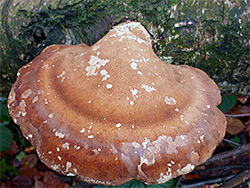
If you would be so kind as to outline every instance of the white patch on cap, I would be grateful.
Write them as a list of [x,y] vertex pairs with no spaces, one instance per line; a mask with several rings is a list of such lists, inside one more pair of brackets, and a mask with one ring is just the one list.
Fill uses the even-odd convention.
[[64,76],[66,72],[64,71],[58,76],[57,77],[57,78],[61,78],[62,83],[66,77]]
[[77,176],[75,174],[71,173],[67,173],[66,176]]
[[187,165],[181,169],[178,173],[178,175],[182,175],[186,174],[190,172],[194,169],[194,165],[189,164]]
[[172,97],[170,97],[166,96],[165,99],[165,103],[169,105],[175,105],[177,103],[176,100]]
[[131,67],[133,70],[137,70],[137,64],[134,62],[131,63]]
[[67,162],[66,165],[66,171],[67,173],[70,168],[71,168],[72,164],[71,162]]
[[157,180],[156,180],[158,184],[160,184],[164,183],[168,181],[172,178],[172,173],[166,172],[166,175],[163,173],[160,174],[160,178]]
[[71,145],[67,142],[65,142],[62,146],[62,148],[67,149],[69,149],[69,145]]
[[26,99],[27,98],[32,94],[32,90],[30,89],[26,90],[24,93],[23,91],[22,98]]
[[[108,36],[111,37],[120,37],[119,41],[121,42],[124,39],[131,40],[137,42],[137,43],[146,45],[151,46],[151,38],[149,34],[143,26],[138,22],[131,22],[127,23],[121,24],[115,27],[114,28],[112,31],[114,34]],[[132,32],[135,28],[141,32],[143,33],[144,37],[141,38],[136,36],[133,32]]]
[[140,144],[136,142],[132,142],[132,146],[136,148],[140,148]]
[[107,71],[107,70],[104,69],[100,71],[100,72],[103,77],[102,81],[104,81],[108,79],[109,77],[110,79],[110,76]]
[[29,133],[28,138],[32,138],[32,134],[30,134]]
[[138,75],[142,75],[142,72],[140,71],[137,72]]
[[143,142],[142,143],[144,149],[146,149],[146,145],[151,142],[150,141],[149,139],[145,137],[145,141]]
[[85,70],[88,72],[86,74],[88,77],[94,75],[96,76],[97,74],[96,70],[100,68],[101,66],[105,66],[109,61],[108,59],[104,60],[98,58],[98,56],[95,56],[91,55],[90,58],[89,62],[88,62],[90,66],[87,66]]
[[149,85],[142,84],[141,86],[144,90],[145,88],[145,91],[149,93],[153,91],[155,91],[157,90],[153,87],[147,86]]
[[112,84],[107,84],[106,87],[107,89],[111,89],[113,87]]
[[55,136],[56,136],[60,138],[64,138],[65,135],[64,134],[57,131],[55,132]]
[[121,127],[121,123],[119,123],[117,124],[116,125],[117,128]]
[[138,90],[137,89],[132,89],[130,90],[134,98],[137,94],[138,92]]

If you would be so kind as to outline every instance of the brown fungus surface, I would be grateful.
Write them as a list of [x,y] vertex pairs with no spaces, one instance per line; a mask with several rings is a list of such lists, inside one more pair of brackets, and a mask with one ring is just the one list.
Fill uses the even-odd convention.
[[67,175],[77,175],[82,180],[90,183],[110,185],[117,185],[122,184],[134,178],[149,184],[162,183],[180,175],[188,173],[211,156],[216,146],[220,143],[224,136],[226,123],[224,115],[218,110],[217,106],[221,100],[220,94],[217,86],[204,72],[198,69],[183,65],[179,66],[163,63],[155,54],[152,49],[150,35],[139,22],[126,22],[115,27],[99,41],[91,47],[83,44],[73,46],[59,45],[49,46],[37,57],[19,70],[17,80],[11,90],[8,100],[9,111],[13,119],[20,127],[25,137],[34,145],[41,160],[50,168]]

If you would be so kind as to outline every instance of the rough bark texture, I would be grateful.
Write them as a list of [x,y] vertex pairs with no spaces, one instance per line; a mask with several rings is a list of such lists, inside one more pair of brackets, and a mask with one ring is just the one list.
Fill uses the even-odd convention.
[[47,46],[55,43],[64,44],[76,44],[83,43],[91,45],[101,38],[111,27],[114,23],[120,21],[122,17],[129,17],[139,21],[153,34],[155,43],[154,48],[158,55],[167,62],[175,64],[187,64],[201,69],[207,73],[218,85],[222,94],[232,95],[250,95],[250,87],[249,78],[250,76],[249,57],[248,27],[249,23],[249,8],[246,1],[242,0],[221,2],[219,1],[202,1],[204,2],[190,0],[184,1],[150,1],[146,2],[142,1],[131,2],[121,1],[106,1],[102,3],[98,3],[90,0],[77,3],[79,1],[25,1],[21,2],[14,0],[4,0],[1,4],[1,49],[0,53],[1,63],[1,81],[5,88],[1,88],[2,92],[8,92],[12,83],[14,83],[16,73],[19,68],[30,61],[35,57]]

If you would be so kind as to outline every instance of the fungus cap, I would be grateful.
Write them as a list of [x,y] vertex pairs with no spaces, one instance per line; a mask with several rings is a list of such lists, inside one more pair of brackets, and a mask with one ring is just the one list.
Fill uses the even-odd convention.
[[221,100],[220,94],[217,86],[203,71],[184,65],[179,66],[163,63],[155,54],[152,49],[150,36],[143,26],[137,22],[125,22],[111,29],[100,41],[90,47],[84,44],[72,46],[60,45],[53,45],[48,47],[37,57],[19,70],[17,79],[11,90],[8,100],[9,111],[13,119],[20,127],[24,135],[36,149],[41,160],[50,168],[67,175],[78,175],[81,180],[91,183],[109,185],[117,185],[122,184],[134,178],[149,184],[162,183],[180,175],[188,173],[211,156],[215,148],[224,137],[226,121],[224,116],[217,107]]

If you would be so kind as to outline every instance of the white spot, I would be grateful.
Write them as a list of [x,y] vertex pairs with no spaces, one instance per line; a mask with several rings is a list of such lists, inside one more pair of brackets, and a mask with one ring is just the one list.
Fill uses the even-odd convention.
[[96,76],[97,74],[96,70],[100,68],[101,66],[105,66],[109,61],[110,60],[103,60],[98,58],[98,57],[91,55],[90,58],[89,62],[88,62],[90,66],[87,66],[85,70],[88,72],[86,74],[88,77],[94,75]]
[[89,103],[93,102],[91,101],[91,100],[87,102]]
[[134,101],[130,101],[130,105],[134,105]]
[[71,162],[67,162],[66,165],[66,171],[67,173],[70,168],[71,168],[72,164]]
[[63,82],[65,78],[64,76],[66,72],[64,71],[58,76],[57,77],[57,78],[61,78],[62,83]]
[[100,153],[99,152],[97,149],[93,149],[95,150],[92,150],[96,155]]
[[153,87],[147,86],[149,85],[142,84],[141,86],[144,90],[145,88],[145,91],[149,93],[153,91],[155,91],[157,90]]
[[146,145],[151,142],[150,141],[149,139],[145,137],[145,141],[143,142],[142,143],[144,149],[146,149]]
[[140,148],[140,144],[136,142],[132,142],[132,146],[136,148]]
[[78,146],[74,149],[79,150],[80,148],[80,146]]
[[94,51],[95,51],[101,47],[101,45],[94,45],[93,50]]
[[60,150],[60,148],[58,146],[57,149],[58,153]]
[[168,181],[172,178],[172,173],[170,173],[166,172],[166,175],[163,173],[160,174],[160,178],[157,180],[156,180],[158,184],[160,184],[164,183]]
[[71,145],[67,142],[65,142],[62,146],[62,148],[67,149],[69,149],[69,145]]
[[104,69],[102,70],[100,71],[102,72],[100,72],[102,76],[104,76],[102,80],[103,81],[108,80],[106,79],[110,78],[110,76],[106,70]]
[[30,89],[26,90],[24,93],[23,91],[22,98],[26,99],[27,98],[32,94],[32,90]]
[[189,123],[186,119],[185,122],[188,126],[189,124]]
[[48,154],[52,154],[52,151],[48,151]]
[[134,62],[131,63],[131,67],[133,70],[137,70],[137,64]]
[[169,105],[175,105],[177,103],[176,100],[172,97],[170,97],[166,96],[165,99],[165,103]]
[[57,131],[55,132],[55,136],[56,136],[60,138],[64,138],[65,135]]
[[181,139],[184,140],[186,139],[186,136],[182,135],[180,135]]
[[131,125],[132,128],[134,128],[134,125]]
[[206,105],[207,108],[210,109],[210,105]]
[[71,173],[67,173],[66,176],[77,176],[75,174]]
[[107,84],[106,87],[107,89],[111,89],[112,88],[112,84]]
[[202,142],[204,140],[204,136],[206,135],[202,135],[201,134],[200,139]]
[[32,138],[32,134],[29,134],[28,137],[31,138]]
[[194,169],[194,165],[189,164],[187,165],[181,169],[178,173],[178,175],[181,175],[186,174],[190,172]]
[[81,128],[83,129],[79,132],[81,133],[84,133],[85,132],[85,128]]
[[74,173],[77,174],[77,169],[75,168],[73,168]]
[[119,123],[117,124],[116,125],[117,128],[121,127],[121,123]]
[[175,108],[175,111],[179,112],[179,109],[177,108]]
[[61,160],[61,158],[62,157],[58,156],[58,159]]
[[88,138],[95,138],[93,137],[95,136],[92,135],[88,136]]
[[20,74],[18,71],[17,76],[17,77],[21,75]]
[[82,53],[81,52],[80,57],[84,55],[86,53]]
[[49,118],[53,118],[54,115],[53,114],[49,114],[48,116]]
[[182,121],[183,119],[184,121],[184,115],[180,115]]
[[140,71],[137,72],[138,75],[142,75],[142,72]]
[[134,98],[137,94],[138,92],[138,90],[137,89],[132,89],[130,90]]

